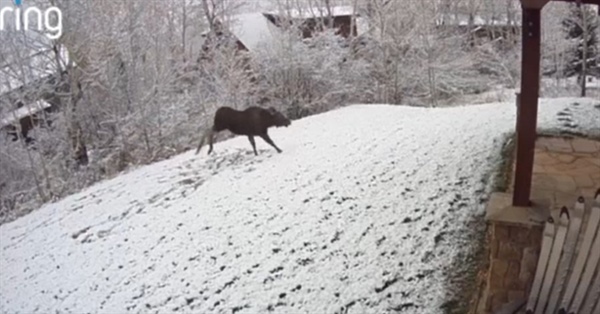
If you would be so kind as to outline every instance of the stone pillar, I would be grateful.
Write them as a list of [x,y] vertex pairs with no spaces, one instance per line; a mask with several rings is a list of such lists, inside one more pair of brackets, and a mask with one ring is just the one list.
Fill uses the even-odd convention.
[[530,290],[535,275],[543,231],[544,211],[529,207],[512,207],[511,202],[511,194],[503,193],[494,193],[488,204],[486,220],[489,224],[488,240],[489,244],[489,265],[486,276],[486,286],[477,306],[477,313],[492,313],[503,305],[509,302],[526,299]]

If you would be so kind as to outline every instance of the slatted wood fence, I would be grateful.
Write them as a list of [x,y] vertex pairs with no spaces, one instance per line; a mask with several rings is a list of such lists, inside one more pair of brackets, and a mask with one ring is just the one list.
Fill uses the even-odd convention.
[[600,219],[600,188],[596,193],[594,200],[586,207],[584,197],[580,197],[571,210],[564,206],[557,217],[549,217],[545,223],[540,254],[532,287],[527,300],[517,301],[505,305],[495,314],[513,314],[517,313],[546,314],[600,314]]

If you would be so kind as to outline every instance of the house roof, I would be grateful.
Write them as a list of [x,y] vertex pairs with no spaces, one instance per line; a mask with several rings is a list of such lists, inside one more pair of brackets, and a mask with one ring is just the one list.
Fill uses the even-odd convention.
[[262,45],[268,45],[273,43],[281,31],[265,17],[263,13],[245,13],[243,14],[234,15],[231,19],[230,24],[230,32],[237,37],[240,42],[250,51],[254,51]]
[[[267,19],[266,15],[286,15],[296,19],[305,19],[315,17],[325,16],[327,11],[323,8],[309,8],[301,11],[300,10],[276,11],[248,13],[238,14],[231,17],[229,28],[232,34],[250,51],[254,51],[262,45],[268,46],[273,44],[279,37],[282,33],[281,29]],[[332,16],[341,16],[354,15],[354,8],[350,6],[338,6],[332,8]],[[365,20],[357,17],[357,26],[360,34],[368,28]]]
[[32,103],[24,106],[16,110],[7,113],[2,116],[0,120],[0,128],[17,123],[21,119],[28,116],[39,112],[51,106],[48,102],[41,100]]
[[[299,18],[305,18],[323,17],[328,16],[328,12],[327,8],[323,7],[309,7],[311,8],[299,9],[293,9],[282,11],[271,11],[265,13],[272,15],[282,15],[287,16],[294,19]],[[335,6],[331,8],[332,16],[341,16],[358,15],[352,6]]]
[[[513,19],[509,24],[509,19],[505,16],[491,16],[475,15],[473,17],[472,26],[521,26],[521,18]],[[456,14],[452,13],[443,14],[436,19],[436,25],[468,26],[470,21],[470,15],[460,13]]]

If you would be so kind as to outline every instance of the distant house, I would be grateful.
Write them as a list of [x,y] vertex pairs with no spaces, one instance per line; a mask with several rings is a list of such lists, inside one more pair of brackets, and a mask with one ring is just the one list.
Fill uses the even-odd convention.
[[7,135],[11,137],[15,141],[22,137],[26,142],[30,142],[32,139],[27,135],[35,126],[46,125],[50,125],[51,122],[48,118],[47,114],[51,113],[54,109],[51,104],[43,100],[40,100],[30,104],[21,106],[19,109],[6,113],[0,120],[0,129]]
[[600,90],[600,78],[592,75],[588,75],[587,77],[586,75],[586,88],[592,89],[596,89]]
[[442,15],[436,19],[436,27],[441,30],[454,31],[458,33],[469,33],[472,40],[472,44],[477,44],[481,39],[490,40],[503,40],[509,44],[513,45],[517,44],[518,36],[521,30],[521,23],[520,19],[509,18],[505,16],[491,16],[487,17],[483,15],[473,15],[457,13],[448,13]]
[[258,12],[260,13],[251,13],[239,14],[232,17],[229,23],[229,28],[231,33],[237,40],[241,48],[248,51],[255,51],[262,45],[269,45],[279,38],[281,31],[277,26],[268,20],[266,14]]
[[[45,49],[34,53],[24,59],[12,62],[6,59],[4,64],[0,66],[0,131],[16,140],[21,137],[28,141],[32,140],[27,133],[36,126],[43,125],[48,121],[48,114],[60,109],[61,99],[61,94],[66,94],[69,90],[67,70],[62,70],[59,74],[53,66],[56,53],[51,49]],[[66,58],[66,51],[61,51],[61,56]]]
[[68,92],[69,87],[66,81],[66,72],[63,72],[61,76],[49,75],[27,84],[18,87],[0,95],[0,106],[2,106],[2,111],[0,111],[0,130],[7,135],[11,136],[14,140],[18,140],[20,136],[29,142],[31,139],[28,132],[35,127],[49,125],[50,122],[48,114],[58,111],[61,106],[61,93]]
[[303,10],[291,10],[283,12],[273,12],[263,13],[270,22],[279,27],[284,27],[286,23],[289,25],[298,25],[302,34],[302,38],[310,38],[317,32],[323,31],[323,27],[330,26],[336,29],[336,33],[345,38],[358,35],[358,22],[359,15],[355,12],[353,7],[347,6],[337,6],[329,9],[325,8],[310,8]]
[[253,52],[261,45],[269,45],[274,42],[287,27],[296,27],[301,32],[302,38],[310,38],[328,26],[332,26],[340,36],[347,38],[358,35],[363,29],[364,24],[359,15],[355,13],[352,7],[332,7],[330,12],[322,8],[310,8],[302,11],[292,10],[281,12],[267,12],[247,13],[235,15],[225,22],[217,21],[213,34],[217,38],[208,38],[212,33],[206,32],[202,35],[208,40],[205,40],[205,49],[216,40],[234,40],[238,50]]

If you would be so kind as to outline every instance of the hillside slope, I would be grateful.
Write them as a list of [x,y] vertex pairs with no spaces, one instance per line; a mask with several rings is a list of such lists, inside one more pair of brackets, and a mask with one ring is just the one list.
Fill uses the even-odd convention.
[[[454,292],[443,285],[447,275],[453,273],[452,262],[469,250],[472,239],[467,222],[480,218],[504,136],[514,130],[514,103],[500,103],[442,109],[433,109],[380,105],[356,105],[296,121],[287,129],[272,129],[271,136],[284,153],[278,154],[259,139],[260,156],[255,157],[246,138],[238,137],[215,145],[215,153],[208,158],[205,147],[199,155],[188,152],[171,159],[127,173],[42,208],[11,223],[0,226],[0,308],[3,313],[63,312],[68,313],[153,313],[157,312],[242,313],[438,313],[447,296]],[[544,100],[540,107],[540,127],[550,129],[570,128],[600,135],[600,112],[589,99]]]

